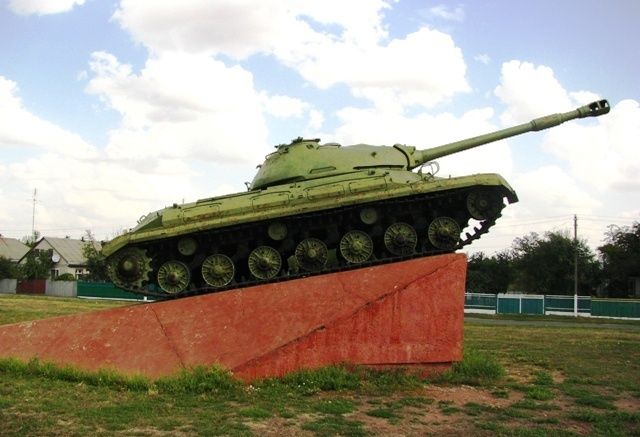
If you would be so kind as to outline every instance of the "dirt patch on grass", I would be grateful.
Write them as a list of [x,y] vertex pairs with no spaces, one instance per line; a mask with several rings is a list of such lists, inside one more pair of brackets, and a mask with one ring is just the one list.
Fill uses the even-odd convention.
[[[493,395],[491,389],[480,388],[469,386],[448,386],[428,385],[423,388],[399,395],[395,394],[382,399],[378,397],[364,398],[356,411],[348,415],[352,419],[363,423],[365,429],[375,435],[401,435],[405,436],[440,435],[462,436],[473,435],[492,435],[490,431],[485,432],[477,428],[472,417],[466,412],[469,404],[479,405],[488,410],[505,408],[514,401],[514,397],[510,395],[510,399],[498,398]],[[386,417],[374,417],[372,413],[386,413]],[[517,397],[521,398],[522,394],[516,393]]]
[[305,437],[307,436],[312,437],[316,434],[312,433],[314,432],[306,431],[299,426],[310,420],[309,415],[301,415],[291,419],[286,419],[278,417],[269,418],[257,421],[248,421],[243,423],[252,430],[250,431],[257,436],[271,436],[294,437],[298,436]]
[[168,431],[160,430],[156,428],[150,427],[136,427],[113,433],[117,435],[132,436],[164,437],[166,436],[185,437],[189,437],[197,435],[196,431],[185,429],[183,430],[179,429],[175,429]]
[[[493,432],[478,429],[474,422],[474,418],[466,413],[467,404],[472,403],[488,408],[505,408],[515,400],[511,394],[509,399],[496,398],[490,389],[479,388],[470,386],[450,386],[428,385],[418,389],[385,395],[361,395],[353,398],[350,394],[343,394],[341,398],[355,401],[353,411],[343,414],[299,413],[287,418],[277,417],[243,420],[244,424],[256,435],[273,436],[301,436],[328,435],[333,433],[314,432],[310,427],[320,423],[324,426],[329,427],[340,435],[386,435],[410,436],[439,435],[461,436],[474,435],[491,435]],[[323,393],[318,396],[319,399],[332,399],[331,395]],[[354,423],[359,424],[356,432],[347,426]]]
[[510,392],[509,399],[503,399],[495,397],[490,390],[463,385],[461,386],[429,386],[424,389],[424,395],[430,397],[438,401],[451,402],[456,405],[461,407],[470,402],[495,407],[503,407],[516,400],[522,399],[522,395],[517,392]]
[[626,394],[613,402],[616,408],[622,411],[632,413],[637,413],[640,409],[640,399],[632,396],[628,394]]

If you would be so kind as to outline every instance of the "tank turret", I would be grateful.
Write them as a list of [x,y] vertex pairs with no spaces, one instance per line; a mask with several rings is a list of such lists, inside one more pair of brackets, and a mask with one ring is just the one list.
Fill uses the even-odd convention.
[[565,113],[554,114],[503,130],[423,150],[408,145],[380,146],[361,144],[343,147],[335,143],[321,144],[319,139],[298,139],[280,146],[264,160],[247,192],[207,198],[154,211],[140,218],[136,227],[102,245],[109,276],[117,286],[136,293],[163,298],[200,294],[263,282],[286,280],[300,276],[452,252],[472,243],[490,230],[507,204],[519,201],[515,191],[499,174],[478,174],[441,178],[430,172],[412,170],[437,158],[531,131],[546,129],[572,119],[605,114],[611,109],[605,99]]
[[338,175],[372,168],[385,169],[398,169],[411,170],[434,159],[528,132],[544,130],[573,119],[607,114],[611,108],[606,100],[600,100],[578,108],[572,111],[544,116],[523,124],[486,134],[423,150],[419,150],[412,146],[397,144],[393,146],[376,146],[361,144],[343,147],[336,143],[320,144],[318,139],[307,140],[299,138],[290,143],[277,146],[277,151],[267,156],[251,184],[251,189],[261,189],[274,185]]

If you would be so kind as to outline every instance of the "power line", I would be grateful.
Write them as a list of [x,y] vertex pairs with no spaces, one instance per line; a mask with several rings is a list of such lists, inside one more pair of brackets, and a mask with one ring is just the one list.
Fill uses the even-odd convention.
[[570,220],[570,216],[561,216],[560,218],[556,219],[539,220],[529,221],[518,221],[518,219],[506,219],[499,222],[501,226],[506,227],[529,226],[557,222],[561,219],[564,223]]
[[586,215],[581,215],[581,219],[585,220],[584,219],[592,221],[600,221],[604,222],[619,221],[627,222],[636,221],[640,221],[640,217],[620,217],[608,216]]

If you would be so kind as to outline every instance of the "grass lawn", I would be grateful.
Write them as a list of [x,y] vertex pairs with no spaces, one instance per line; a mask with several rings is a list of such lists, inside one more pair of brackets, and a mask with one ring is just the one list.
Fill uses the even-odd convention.
[[[396,372],[378,372],[365,369],[334,366],[314,371],[303,371],[283,378],[260,381],[251,385],[241,384],[221,368],[197,369],[153,382],[142,378],[127,378],[107,372],[88,373],[38,362],[25,363],[9,359],[0,360],[0,435],[126,435],[149,436],[236,435],[348,435],[438,435],[571,436],[580,435],[613,436],[640,435],[640,330],[603,328],[609,321],[588,320],[575,327],[573,318],[568,326],[465,324],[465,359],[437,379],[426,380]],[[0,324],[101,309],[130,303],[0,295]]]
[[111,308],[132,304],[132,302],[103,300],[93,300],[73,298],[61,298],[45,296],[14,295],[10,294],[0,294],[0,324],[6,324],[39,319],[42,318],[62,316],[81,312],[85,312]]

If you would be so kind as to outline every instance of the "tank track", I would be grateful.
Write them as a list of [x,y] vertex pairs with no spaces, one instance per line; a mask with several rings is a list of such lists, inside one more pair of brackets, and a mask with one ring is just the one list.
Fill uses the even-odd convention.
[[[503,199],[506,193],[503,187],[482,187],[499,201],[485,219],[478,221],[478,225],[449,247],[439,248],[432,243],[428,235],[429,224],[436,218],[448,217],[454,220],[461,230],[467,228],[472,215],[468,208],[461,208],[467,201],[469,195],[476,187],[438,192],[357,205],[287,217],[275,221],[283,223],[287,229],[287,236],[280,241],[274,241],[268,234],[268,225],[274,221],[250,223],[196,233],[186,236],[196,240],[198,249],[191,256],[182,255],[177,248],[179,240],[185,236],[152,241],[134,246],[148,257],[144,264],[145,285],[138,287],[130,287],[116,283],[121,289],[153,298],[168,299],[218,292],[231,289],[395,262],[416,258],[454,252],[478,239],[489,231],[499,217],[504,206]],[[258,279],[249,271],[248,258],[251,250],[260,246],[274,247],[282,256],[282,266],[277,276],[267,279]],[[374,249],[370,259],[358,263],[350,263],[340,256],[338,247],[341,237],[350,230],[362,231],[371,237]],[[225,254],[234,264],[234,278],[231,283],[218,287],[208,286],[201,273],[201,266],[206,257],[215,253]],[[164,292],[158,287],[154,291],[146,283],[156,283],[159,269],[170,261],[174,261],[190,270],[189,286],[185,289],[175,293]],[[308,238],[320,240],[329,248],[329,260],[323,268],[306,270],[297,265],[295,255],[296,245],[301,241]],[[407,223],[416,230],[417,245],[411,253],[392,254],[385,242],[385,231],[392,223]],[[372,208],[380,214],[374,224],[363,223],[359,213],[366,208]]]

